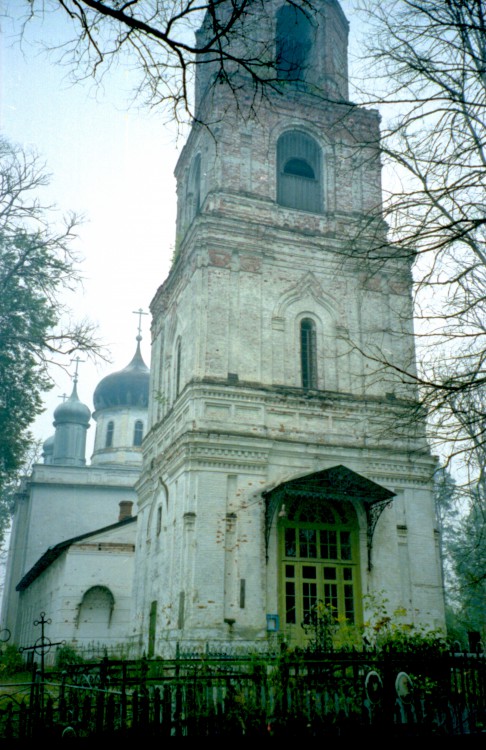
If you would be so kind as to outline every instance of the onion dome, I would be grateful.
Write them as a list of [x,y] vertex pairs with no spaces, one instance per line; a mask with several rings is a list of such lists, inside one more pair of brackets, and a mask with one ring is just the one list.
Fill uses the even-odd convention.
[[111,374],[102,379],[96,388],[93,397],[95,411],[116,407],[136,407],[147,408],[148,404],[149,384],[149,369],[144,362],[140,350],[140,336],[138,336],[136,352],[130,363],[122,370]]
[[54,421],[55,433],[52,457],[47,461],[53,465],[76,466],[80,467],[85,465],[86,434],[89,427],[91,415],[90,409],[79,400],[77,392],[77,371],[76,373],[72,393],[70,397],[56,408],[54,412]]
[[89,425],[91,414],[89,407],[82,403],[78,398],[76,380],[75,380],[72,393],[70,397],[56,408],[54,412],[54,427],[65,424],[72,424]]
[[42,451],[42,457],[45,464],[48,464],[52,462],[52,459],[54,448],[55,435],[52,435],[45,440],[43,444]]

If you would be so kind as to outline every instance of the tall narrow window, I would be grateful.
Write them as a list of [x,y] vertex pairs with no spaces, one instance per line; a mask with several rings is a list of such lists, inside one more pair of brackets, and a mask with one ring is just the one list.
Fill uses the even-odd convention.
[[178,397],[180,390],[181,366],[181,341],[179,338],[177,345],[176,353],[175,374],[175,394],[176,398]]
[[110,421],[107,426],[105,445],[106,448],[112,447],[113,443],[114,431],[114,422]]
[[191,165],[188,178],[186,197],[187,225],[189,225],[193,218],[198,214],[200,209],[201,177],[201,158],[198,153],[194,159]]
[[312,43],[312,26],[305,12],[291,3],[287,3],[277,11],[276,40],[276,63],[278,79],[282,80],[303,81],[309,65],[309,60]]
[[137,447],[142,446],[143,434],[143,423],[140,419],[135,422],[134,430],[133,445]]
[[316,351],[316,331],[314,321],[308,318],[304,318],[301,322],[300,327],[301,366],[302,388],[317,388],[317,374]]
[[287,131],[280,136],[277,145],[277,200],[279,204],[288,207],[317,213],[322,211],[321,166],[321,150],[317,142],[309,135],[301,131]]

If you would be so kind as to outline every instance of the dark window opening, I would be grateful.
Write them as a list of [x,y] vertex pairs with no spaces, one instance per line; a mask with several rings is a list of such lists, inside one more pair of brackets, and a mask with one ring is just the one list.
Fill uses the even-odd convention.
[[143,434],[143,422],[140,420],[136,420],[134,428],[134,432],[133,445],[137,447],[142,446]]
[[302,388],[317,388],[316,344],[316,331],[314,322],[308,318],[301,320],[300,329],[301,359],[301,366]]
[[283,133],[280,137],[277,144],[277,200],[280,205],[292,208],[318,213],[322,211],[321,149],[318,143],[310,136],[304,132],[296,130]]
[[177,625],[178,629],[184,629],[185,603],[185,592],[181,591],[179,594],[178,620]]
[[187,222],[190,223],[199,212],[200,208],[200,201],[201,167],[201,159],[199,153],[192,163],[188,179],[186,197]]
[[303,81],[309,65],[309,60],[312,43],[312,26],[305,12],[289,3],[277,11],[276,40],[276,64],[278,78],[282,80]]
[[181,341],[179,340],[177,344],[176,361],[175,385],[175,396],[178,397],[180,390],[181,363]]
[[311,179],[315,179],[315,175],[314,171],[310,165],[305,160],[296,158],[290,158],[286,163],[283,170],[284,174],[288,174]]
[[199,154],[196,158],[195,164],[193,170],[193,212],[195,216],[200,210],[200,189],[201,171],[200,167],[201,161]]
[[114,425],[113,421],[110,421],[107,426],[105,445],[106,448],[112,447],[113,443],[114,431]]
[[239,605],[241,609],[245,608],[246,583],[246,579],[240,579],[240,590]]

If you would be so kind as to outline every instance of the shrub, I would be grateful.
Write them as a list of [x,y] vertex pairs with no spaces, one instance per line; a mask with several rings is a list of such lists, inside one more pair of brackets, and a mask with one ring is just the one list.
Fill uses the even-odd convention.
[[313,652],[361,650],[371,647],[379,651],[388,650],[403,652],[421,651],[431,653],[439,653],[449,649],[444,633],[438,629],[431,629],[421,624],[414,624],[405,608],[400,607],[390,612],[388,606],[389,602],[380,592],[364,596],[364,601],[370,614],[366,622],[360,627],[337,617],[334,608],[321,601],[317,603],[303,627],[309,637],[306,651]]
[[81,655],[73,647],[68,645],[65,645],[58,648],[56,655],[56,666],[61,669],[72,665],[81,664],[85,661]]
[[0,676],[9,676],[19,672],[25,671],[26,667],[21,655],[15,645],[11,644],[4,647],[0,654]]
[[368,595],[364,598],[370,611],[370,615],[363,627],[363,638],[365,643],[374,647],[379,650],[389,649],[402,652],[412,652],[422,651],[440,653],[448,650],[448,645],[444,632],[439,629],[433,629],[421,624],[416,624],[410,621],[409,612],[401,606],[389,613],[388,602],[382,593]]

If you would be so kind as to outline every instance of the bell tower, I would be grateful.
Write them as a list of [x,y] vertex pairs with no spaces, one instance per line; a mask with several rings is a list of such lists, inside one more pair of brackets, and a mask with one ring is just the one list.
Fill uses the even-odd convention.
[[[431,481],[434,465],[426,444],[424,424],[410,415],[416,411],[416,388],[396,374],[414,365],[410,266],[386,253],[386,228],[381,216],[381,175],[378,113],[348,101],[347,58],[348,23],[336,0],[301,3],[273,0],[250,3],[240,31],[232,39],[236,55],[248,59],[246,71],[229,63],[224,75],[202,56],[196,80],[196,118],[176,168],[178,199],[176,253],[171,271],[152,301],[152,356],[148,433],[144,443],[144,468],[139,486],[135,635],[148,655],[172,653],[177,642],[183,650],[266,647],[276,636],[293,644],[305,644],[307,622],[320,601],[351,623],[360,624],[364,615],[363,595],[371,591],[384,591],[394,607],[403,606],[419,621],[440,627],[444,615]],[[252,69],[268,82],[259,92]],[[207,18],[198,35],[201,50],[204,46]],[[376,352],[380,351],[397,369],[386,367]]]

